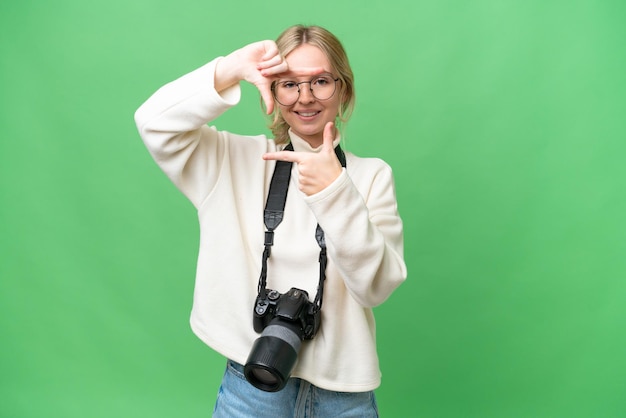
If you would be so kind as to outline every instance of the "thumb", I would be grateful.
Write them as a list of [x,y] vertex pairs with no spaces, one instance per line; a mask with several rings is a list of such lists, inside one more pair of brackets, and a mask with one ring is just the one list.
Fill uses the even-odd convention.
[[328,122],[325,126],[323,134],[323,148],[333,150],[334,148],[333,142],[334,142],[336,135],[336,130],[334,122]]
[[266,109],[266,114],[269,115],[273,112],[274,104],[274,99],[269,87],[266,85],[261,85],[263,86],[258,86],[258,89],[261,95],[261,97],[265,105]]

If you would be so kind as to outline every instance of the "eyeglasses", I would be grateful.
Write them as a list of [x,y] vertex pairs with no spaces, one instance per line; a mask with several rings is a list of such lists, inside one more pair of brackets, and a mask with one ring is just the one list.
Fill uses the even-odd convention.
[[274,97],[278,103],[284,106],[290,106],[296,103],[300,96],[300,84],[309,84],[311,93],[315,99],[322,101],[330,99],[334,95],[336,88],[336,83],[340,78],[333,78],[329,75],[324,75],[313,78],[309,81],[297,82],[289,80],[285,81],[279,81],[273,84],[272,89]]

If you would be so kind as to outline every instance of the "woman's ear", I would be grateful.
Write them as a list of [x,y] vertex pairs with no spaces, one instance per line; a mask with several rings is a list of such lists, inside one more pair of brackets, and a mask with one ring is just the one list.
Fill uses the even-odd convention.
[[350,96],[347,91],[347,86],[342,81],[341,92],[341,103],[346,106],[349,105],[350,101]]

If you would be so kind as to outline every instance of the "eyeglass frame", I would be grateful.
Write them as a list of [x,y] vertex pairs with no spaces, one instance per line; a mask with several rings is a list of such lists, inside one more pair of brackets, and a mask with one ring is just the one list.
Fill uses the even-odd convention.
[[[277,97],[275,88],[279,81],[275,81],[272,85],[271,88],[273,96],[276,101],[283,106],[291,106],[299,100],[301,92],[300,85],[303,84],[308,84],[310,85],[309,89],[313,97],[317,100],[321,101],[325,101],[331,99],[335,94],[337,90],[337,81],[341,81],[340,77],[334,78],[332,74],[328,74],[334,83],[334,89],[332,94],[328,97],[324,99],[319,99],[315,94],[312,87],[312,83],[318,79],[326,76],[323,74],[313,78],[308,81],[294,82],[297,87],[298,91],[298,95],[293,103],[289,104],[284,104],[279,101]],[[287,82],[292,80],[286,80],[282,82]]]

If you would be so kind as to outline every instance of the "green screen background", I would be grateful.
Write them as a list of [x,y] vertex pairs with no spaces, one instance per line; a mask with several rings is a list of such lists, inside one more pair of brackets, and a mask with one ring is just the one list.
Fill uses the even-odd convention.
[[[239,1],[60,0],[53,2],[26,0],[0,4],[0,417],[209,417],[225,361],[195,337],[188,326],[199,232],[194,209],[155,166],[140,140],[132,121],[135,109],[159,86],[248,42],[274,37],[293,23],[322,24],[337,34],[346,47],[356,74],[358,107],[345,133],[346,147],[360,156],[380,156],[394,168],[400,212],[404,218],[408,280],[376,311],[383,383],[377,394],[382,417],[477,417],[626,417],[626,196],[626,103],[626,3],[620,0],[318,1],[314,3]],[[244,101],[215,122],[221,128],[247,134],[267,132],[255,89],[244,86]]]

